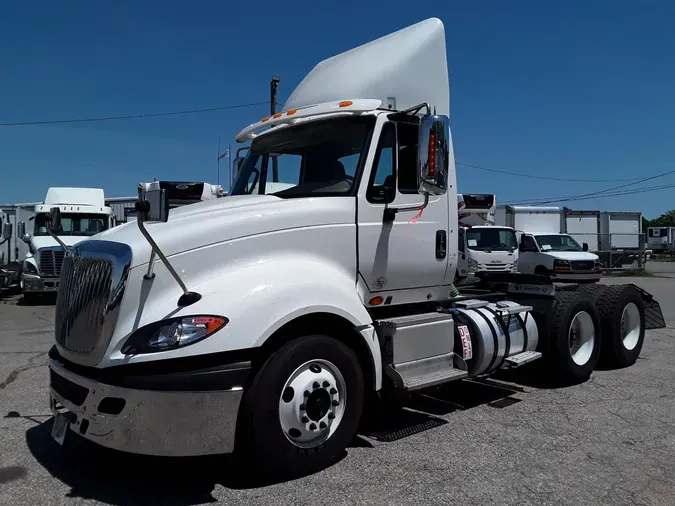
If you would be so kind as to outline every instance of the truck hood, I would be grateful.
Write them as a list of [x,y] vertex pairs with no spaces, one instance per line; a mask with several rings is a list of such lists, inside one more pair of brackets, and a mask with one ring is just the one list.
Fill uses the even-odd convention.
[[[34,236],[31,238],[31,242],[35,250],[46,247],[60,247],[59,243],[50,236]],[[81,241],[89,238],[89,236],[58,236],[63,242],[66,246],[71,246]]]
[[[249,196],[231,196],[209,200],[172,209],[167,223],[146,223],[147,230],[164,254],[168,257],[190,250],[206,247],[210,245],[256,235],[276,232],[291,228],[324,227],[354,222],[355,202],[353,197],[333,197],[284,199],[269,195],[253,195]],[[132,268],[149,262],[151,248],[134,221],[115,227],[96,235],[96,240],[105,240],[128,244],[133,250]]]
[[588,252],[568,252],[548,251],[546,252],[542,252],[557,259],[573,261],[594,261],[599,259],[598,255]]

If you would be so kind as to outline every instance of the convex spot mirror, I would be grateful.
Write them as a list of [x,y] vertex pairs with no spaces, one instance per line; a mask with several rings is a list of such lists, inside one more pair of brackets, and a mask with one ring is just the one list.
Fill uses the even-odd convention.
[[429,115],[421,118],[418,136],[418,155],[417,159],[418,179],[418,190],[420,194],[439,195],[445,194],[447,190],[447,180],[449,161],[449,117],[441,115]]

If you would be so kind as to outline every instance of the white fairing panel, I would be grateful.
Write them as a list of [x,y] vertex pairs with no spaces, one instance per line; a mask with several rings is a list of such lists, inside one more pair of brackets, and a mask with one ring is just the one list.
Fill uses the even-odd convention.
[[438,18],[431,18],[320,62],[301,82],[284,105],[284,111],[314,104],[356,97],[381,100],[386,109],[390,104],[392,109],[402,110],[426,102],[440,115],[450,115],[449,86],[444,25]]
[[44,204],[47,205],[57,205],[61,204],[74,205],[82,205],[96,207],[105,207],[105,201],[103,189],[91,188],[67,188],[53,187],[48,189]]

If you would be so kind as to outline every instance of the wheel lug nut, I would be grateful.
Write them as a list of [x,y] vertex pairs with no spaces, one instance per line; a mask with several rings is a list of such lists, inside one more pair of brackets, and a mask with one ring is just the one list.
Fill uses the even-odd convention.
[[339,401],[337,400],[333,400],[332,403],[333,406],[337,406],[339,405]]
[[301,419],[301,420],[303,423],[307,423],[309,422],[309,418],[307,416],[303,416]]
[[322,429],[325,429],[327,426],[325,422],[320,422],[319,426],[321,430]]
[[305,390],[303,395],[305,396],[303,397],[308,397],[310,394],[311,393],[307,390]]
[[331,388],[330,390],[330,394],[333,395],[335,395],[337,392],[336,388]]
[[312,430],[316,430],[316,428],[317,428],[315,423],[311,423],[309,426],[309,429]]
[[328,414],[328,419],[332,420],[335,419],[335,414],[331,412],[331,413]]
[[306,409],[306,405],[304,403],[300,405],[299,408],[300,410],[304,410]]
[[312,386],[313,386],[314,389],[316,389],[320,387],[320,384],[318,382],[314,382]]
[[311,372],[317,374],[321,372],[321,368],[320,366],[316,364],[312,364],[309,368]]
[[331,384],[327,381],[324,381],[322,385],[324,388],[328,388],[330,385]]

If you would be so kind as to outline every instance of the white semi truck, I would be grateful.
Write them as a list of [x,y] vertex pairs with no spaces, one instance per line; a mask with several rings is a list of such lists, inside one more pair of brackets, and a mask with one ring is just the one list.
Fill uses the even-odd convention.
[[517,272],[518,266],[518,244],[515,232],[512,228],[495,225],[496,196],[492,194],[457,194],[458,208],[458,262],[456,270],[456,285],[461,286],[463,281],[471,281],[477,272]]
[[12,273],[9,267],[11,256],[11,245],[10,241],[12,234],[12,226],[6,213],[0,211],[0,290],[9,288],[12,280]]
[[[66,253],[63,247],[70,248],[81,240],[97,234],[114,226],[115,218],[112,209],[105,205],[104,190],[95,188],[71,188],[53,187],[48,189],[44,202],[35,206],[34,215],[26,222],[18,222],[18,235],[28,246],[28,251],[21,266],[20,283],[24,301],[30,302],[41,294],[58,291],[62,266]],[[52,208],[59,208],[62,217],[61,226],[58,230],[51,231],[48,226],[49,213]]]
[[[388,398],[541,360],[546,363],[543,373],[563,384],[581,381],[591,376],[601,354],[613,366],[631,365],[641,352],[646,329],[666,326],[657,301],[634,285],[556,287],[545,277],[510,273],[479,273],[482,284],[458,297],[449,296],[457,265],[457,230],[456,175],[449,121],[449,85],[444,27],[439,19],[429,19],[319,63],[297,87],[280,113],[244,127],[236,141],[252,143],[229,197],[169,210],[166,192],[156,185],[139,194],[137,222],[124,224],[77,244],[64,262],[56,313],[55,342],[50,352],[50,404],[54,417],[52,437],[61,444],[65,437],[83,437],[99,445],[133,453],[167,456],[235,453],[262,475],[298,476],[328,466],[341,456],[359,428],[364,412]],[[296,181],[286,178],[287,189],[269,191],[274,156],[280,169],[297,163]],[[58,227],[61,212],[54,208],[49,225]]]
[[496,216],[498,224],[509,226],[516,230],[519,242],[519,272],[526,274],[534,274],[547,276],[556,281],[565,282],[594,283],[602,278],[603,271],[598,255],[588,251],[589,247],[585,242],[581,245],[569,234],[563,233],[565,217],[562,208],[551,206],[504,206],[497,209]]

